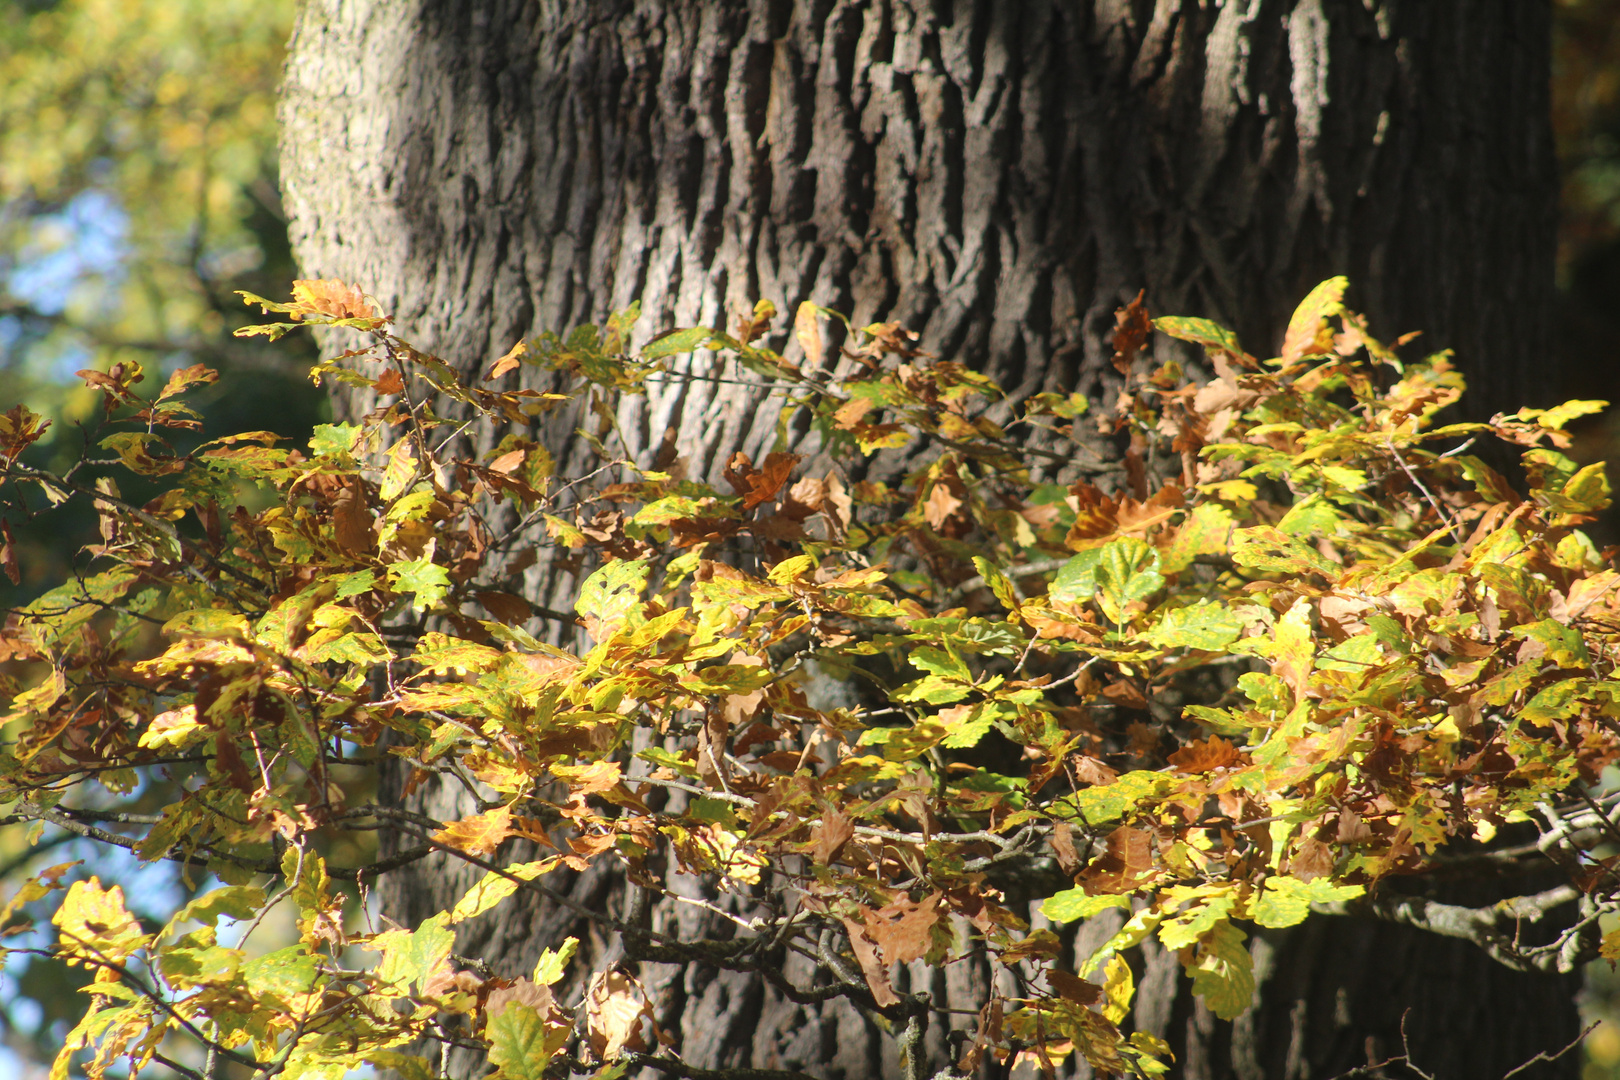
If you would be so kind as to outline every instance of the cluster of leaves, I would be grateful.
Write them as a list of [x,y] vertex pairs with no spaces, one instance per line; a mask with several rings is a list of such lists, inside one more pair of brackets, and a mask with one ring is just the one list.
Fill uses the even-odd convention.
[[[1114,345],[1124,390],[1108,408],[1050,393],[1014,405],[983,375],[925,354],[899,325],[851,327],[837,350],[822,335],[834,313],[803,304],[793,324],[806,360],[796,366],[762,343],[775,311],[763,303],[729,332],[677,330],[626,356],[633,310],[596,329],[519,345],[474,383],[395,336],[367,298],[339,282],[297,282],[292,304],[248,298],[287,320],[242,331],[275,337],[302,325],[346,328],[365,342],[315,372],[374,391],[381,404],[357,423],[322,426],[305,449],[247,432],[176,453],[163,431],[192,422],[185,396],[212,373],[186,368],[146,401],[129,367],[90,377],[105,399],[105,450],[162,492],[144,503],[26,461],[43,421],[18,407],[0,419],[6,500],[14,516],[87,501],[103,521],[91,569],[11,615],[0,638],[9,695],[0,783],[13,822],[47,823],[221,880],[159,929],[131,917],[120,892],[57,865],[8,899],[3,924],[54,923],[54,954],[94,971],[89,1005],[56,1066],[93,1047],[89,1075],[202,1053],[285,1076],[333,1076],[364,1062],[430,1076],[420,1039],[475,1040],[506,1078],[652,1063],[680,1075],[679,1047],[657,1048],[656,1006],[628,969],[573,973],[581,1000],[553,992],[578,959],[563,941],[526,975],[453,955],[458,925],[530,891],[569,905],[546,875],[611,859],[652,892],[663,860],[755,902],[760,913],[727,942],[681,942],[637,922],[579,908],[638,957],[752,970],[798,1002],[842,997],[885,1018],[909,1049],[929,1017],[928,1000],[895,989],[892,966],[983,952],[1024,990],[987,1001],[958,1067],[1020,1056],[1043,1066],[1078,1052],[1098,1074],[1162,1075],[1168,1048],[1124,1023],[1135,991],[1128,950],[1156,935],[1216,1015],[1236,1017],[1254,996],[1246,926],[1289,927],[1316,910],[1356,910],[1470,937],[1512,967],[1560,970],[1620,947],[1595,929],[1620,890],[1602,845],[1620,834],[1603,770],[1617,756],[1617,576],[1579,527],[1609,503],[1603,468],[1570,462],[1564,425],[1600,402],[1435,426],[1462,386],[1443,355],[1406,364],[1340,304],[1346,282],[1335,278],[1300,305],[1278,358],[1257,360],[1214,323],[1122,309]],[[666,457],[638,464],[616,451],[610,402],[696,348],[780,386],[809,418],[817,456],[732,457],[717,488]],[[1419,872],[1520,822],[1541,824],[1543,840],[1499,855],[1553,859],[1570,883],[1483,910],[1405,904],[1387,880]],[[436,851],[485,871],[454,907],[417,926],[358,934],[349,889]],[[1070,435],[1096,424],[1123,447],[1119,490],[1107,492],[1022,449],[1029,427]],[[475,790],[479,813],[437,822],[378,800],[356,776],[385,765]],[[579,397],[601,467],[567,478],[528,433],[536,417]],[[535,608],[517,583],[534,563],[581,578],[573,613]],[[1068,971],[1051,924],[1107,914],[1122,928]],[[297,944],[251,960],[240,932],[282,904],[296,912]],[[1581,914],[1555,942],[1531,946],[1496,925],[1566,904]],[[1212,375],[1200,383],[1143,350],[1153,330],[1204,349]],[[150,816],[114,812],[145,774],[175,782],[177,798]],[[1481,437],[1521,448],[1528,495],[1468,450]],[[574,376],[568,393],[500,388],[529,365]],[[475,420],[506,433],[483,457],[457,456],[458,434]],[[863,463],[902,445],[916,451],[907,475],[879,482]],[[796,986],[780,970],[785,948],[819,958],[824,978]],[[351,839],[384,829],[409,841],[384,863]],[[861,689],[835,706],[817,685],[838,676]],[[542,858],[503,859],[517,837]]]

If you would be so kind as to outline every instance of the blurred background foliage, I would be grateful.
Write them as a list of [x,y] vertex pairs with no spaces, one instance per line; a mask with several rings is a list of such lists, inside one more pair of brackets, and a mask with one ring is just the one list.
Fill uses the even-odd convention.
[[[233,290],[283,296],[295,274],[277,184],[274,97],[296,0],[0,0],[0,409],[20,401],[54,418],[48,450],[55,468],[79,457],[95,427],[98,398],[73,376],[78,370],[139,362],[155,382],[182,365],[204,362],[225,374],[202,403],[211,434],[270,429],[301,443],[326,415],[326,400],[305,376],[310,338],[296,336],[274,346],[230,336],[249,317]],[[1555,0],[1554,122],[1563,178],[1556,349],[1566,397],[1620,398],[1620,0]],[[0,979],[0,1076],[38,1076],[81,1004],[81,972],[14,959]],[[0,828],[0,891],[20,874],[71,858],[85,858],[155,916],[177,902],[188,888],[164,866],[139,868],[67,836]],[[79,546],[95,536],[94,518],[37,529],[12,514],[23,581],[15,588],[0,577],[0,608],[11,607],[67,574]],[[1592,971],[1584,1005],[1599,1025],[1587,1039],[1585,1080],[1620,1080],[1620,979],[1602,963]],[[1620,461],[1620,424],[1610,419],[1588,432],[1584,456]],[[166,801],[161,782],[151,779],[145,797]]]
[[[214,432],[265,429],[303,439],[326,407],[297,350],[230,336],[250,315],[233,290],[283,295],[294,273],[276,175],[275,97],[294,0],[12,0],[0,4],[0,401],[21,402],[54,417],[51,451],[58,467],[77,459],[97,412],[97,397],[73,377],[78,370],[139,362],[157,384],[176,367],[202,362],[223,371],[203,409]],[[5,607],[63,575],[77,545],[65,542],[60,521],[44,536],[13,519],[25,582],[0,600]]]

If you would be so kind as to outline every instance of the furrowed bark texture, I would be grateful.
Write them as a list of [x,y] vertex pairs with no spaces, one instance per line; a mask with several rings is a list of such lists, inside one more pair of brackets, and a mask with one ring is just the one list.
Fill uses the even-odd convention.
[[[307,0],[292,46],[283,109],[283,178],[304,274],[345,279],[370,290],[409,340],[472,372],[536,331],[569,329],[641,300],[637,341],[676,325],[722,326],[763,296],[785,311],[772,343],[787,350],[786,317],[805,298],[850,313],[858,324],[893,319],[919,330],[932,351],[989,372],[1017,394],[1076,389],[1107,405],[1112,312],[1144,287],[1154,312],[1210,316],[1236,328],[1252,352],[1274,351],[1292,307],[1317,280],[1347,272],[1377,334],[1423,329],[1431,346],[1456,348],[1477,413],[1539,400],[1551,387],[1543,347],[1552,278],[1554,177],[1547,118],[1548,12],[1545,0],[1077,0],[1073,2],[764,0]],[[1439,1077],[1493,1077],[1576,1033],[1568,983],[1501,972],[1476,953],[1403,930],[1318,919],[1266,952],[1257,1010],[1232,1026],[1192,1007],[1171,957],[1149,958],[1135,1023],[1172,1040],[1182,1077],[1320,1078],[1400,1052],[1405,1007],[1415,1063]],[[797,1067],[828,1078],[896,1075],[893,1043],[846,1005],[810,1010],[783,1000],[754,977],[696,966],[648,968],[684,1057],[697,1066]],[[714,474],[736,450],[758,459],[777,441],[783,399],[730,383],[672,378],[616,408],[631,454],[650,457],[669,431],[693,472]],[[541,947],[592,928],[563,909],[513,904],[463,934],[457,952],[491,957],[506,976],[528,971]],[[439,861],[387,879],[378,894],[388,915],[409,924],[451,904],[476,875]],[[991,974],[982,962],[904,975],[943,1007],[974,1010]],[[724,935],[729,925],[692,905],[657,906],[653,923],[688,936]],[[596,908],[623,907],[624,882],[604,869],[572,882],[573,893]],[[557,416],[541,430],[565,475],[585,459],[571,436],[577,417]],[[938,1013],[925,1039],[932,1070],[954,1055],[946,1036],[970,1017]],[[428,786],[411,800],[442,820],[468,812],[457,792]],[[534,570],[529,595],[566,604],[567,583]],[[1573,1062],[1520,1075],[1575,1075]],[[783,964],[803,982],[809,965],[790,955]]]

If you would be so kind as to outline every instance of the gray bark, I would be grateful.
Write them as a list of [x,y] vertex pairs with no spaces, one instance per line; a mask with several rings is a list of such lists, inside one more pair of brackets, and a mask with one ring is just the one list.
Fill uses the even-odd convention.
[[[595,321],[639,298],[638,341],[675,325],[723,325],[764,296],[787,312],[807,298],[868,321],[896,319],[922,332],[926,347],[990,373],[1018,394],[1071,389],[1106,399],[1113,310],[1144,288],[1155,312],[1203,315],[1235,327],[1253,352],[1274,350],[1292,307],[1317,280],[1347,272],[1377,334],[1423,329],[1431,347],[1455,347],[1480,413],[1533,401],[1550,389],[1543,348],[1552,282],[1554,177],[1547,115],[1548,5],[1542,0],[1073,0],[1067,3],[951,0],[308,0],[292,44],[283,108],[283,177],[297,253],[306,276],[342,277],[371,291],[408,339],[473,372],[524,336]],[[1271,949],[1257,1011],[1233,1027],[1193,1010],[1168,958],[1150,959],[1135,1023],[1172,1039],[1184,1077],[1324,1077],[1399,1051],[1401,1010],[1410,1005],[1413,1059],[1438,1077],[1492,1077],[1575,1034],[1569,985],[1505,973],[1478,955],[1401,930],[1323,919]],[[778,998],[744,975],[694,968],[654,970],[668,1025],[694,1065],[792,1067],[848,1079],[894,1073],[892,1043],[848,1007],[809,1010]],[[636,452],[650,454],[670,427],[695,471],[717,468],[737,449],[759,459],[777,438],[778,402],[736,386],[683,380],[620,404],[620,425]],[[524,907],[457,945],[516,975],[563,933],[592,933],[565,911]],[[452,903],[469,876],[440,863],[391,878],[378,894],[389,915],[409,923]],[[988,971],[974,962],[910,975],[943,1006],[974,1009]],[[659,907],[654,919],[693,936],[724,930],[697,907]],[[595,871],[572,886],[595,905],[620,902],[621,882]],[[564,469],[581,459],[565,417],[542,432]],[[935,1065],[947,1057],[949,1016],[936,1015],[927,1042]],[[440,818],[461,816],[450,790],[415,797]],[[537,598],[567,587],[535,570],[528,584]],[[1575,1075],[1573,1062],[1522,1075]]]

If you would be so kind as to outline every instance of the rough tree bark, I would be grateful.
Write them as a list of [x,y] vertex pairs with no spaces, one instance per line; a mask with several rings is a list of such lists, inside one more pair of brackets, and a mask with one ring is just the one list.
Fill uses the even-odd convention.
[[[1547,115],[1548,6],[1545,0],[1028,0],[484,0],[308,0],[293,41],[283,108],[285,193],[303,272],[355,281],[374,294],[408,338],[471,371],[535,332],[593,322],[639,298],[638,340],[675,325],[721,325],[761,296],[790,307],[809,298],[866,322],[893,318],[921,331],[928,348],[991,373],[1019,395],[1053,388],[1106,398],[1113,310],[1144,287],[1154,311],[1210,316],[1235,327],[1252,350],[1274,348],[1292,305],[1320,278],[1348,272],[1354,304],[1384,336],[1421,327],[1432,345],[1456,348],[1479,412],[1537,400],[1548,388],[1542,350],[1552,282],[1554,176]],[[1438,1077],[1493,1077],[1576,1034],[1568,981],[1511,974],[1464,946],[1393,927],[1317,918],[1290,936],[1257,940],[1262,978],[1255,1011],[1229,1026],[1192,1007],[1172,957],[1148,953],[1134,1023],[1170,1039],[1184,1077],[1321,1078],[1401,1052],[1403,1012],[1413,1061]],[[846,1005],[816,1013],[775,996],[744,975],[694,968],[648,968],[684,1057],[696,1065],[786,1067],[850,1079],[894,1073],[893,1044]],[[777,403],[721,383],[681,381],[620,405],[620,426],[638,453],[653,454],[669,430],[694,469],[715,468],[738,449],[758,458],[777,436]],[[565,911],[531,907],[478,927],[464,948],[526,970],[542,946],[591,929]],[[454,901],[467,875],[439,862],[392,877],[377,891],[382,910],[408,924]],[[942,1007],[973,1009],[987,972],[968,964],[909,973]],[[573,882],[575,895],[598,907],[622,904],[623,881],[601,869]],[[654,915],[686,935],[722,933],[716,919],[687,904]],[[430,789],[413,797],[439,819],[459,817],[455,791]],[[927,1040],[933,1067],[949,1059],[949,1015],[936,1014]],[[564,417],[542,433],[566,470],[573,423]],[[539,598],[565,587],[533,570],[527,587]],[[1575,1075],[1571,1061],[1522,1075]]]

